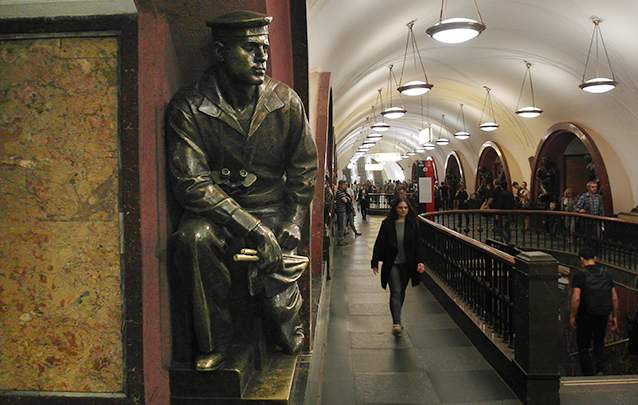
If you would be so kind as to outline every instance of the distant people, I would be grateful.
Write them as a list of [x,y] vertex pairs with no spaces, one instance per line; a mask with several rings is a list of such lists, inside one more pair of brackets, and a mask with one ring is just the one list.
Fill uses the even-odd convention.
[[[599,267],[594,251],[590,248],[584,248],[579,251],[580,264],[583,270],[575,273],[572,280],[572,295],[570,309],[570,327],[576,330],[580,363],[582,372],[586,376],[605,374],[606,359],[604,352],[604,341],[607,331],[608,322],[613,333],[618,329],[618,298],[611,275]],[[592,341],[595,364],[592,363],[590,352]]]
[[518,188],[517,196],[520,202],[522,210],[523,209],[528,209],[530,204],[528,203],[530,202],[529,197],[529,192],[527,182],[523,181],[521,184],[519,190]]
[[347,220],[347,205],[349,201],[348,195],[346,191],[347,189],[347,184],[345,180],[339,180],[338,182],[337,189],[335,195],[335,213],[337,217],[337,244],[340,245],[344,244],[345,240],[345,236]]
[[[504,184],[500,184],[499,180],[494,180],[492,190],[489,198],[487,204],[490,209],[505,210],[513,210],[515,207],[515,202],[512,192],[507,189]],[[503,215],[499,214],[494,216],[494,233],[496,237],[507,243],[511,241],[510,219],[509,215]]]
[[390,289],[390,296],[389,305],[393,323],[392,331],[395,336],[401,336],[403,331],[401,320],[401,312],[405,296],[405,291],[411,279],[413,287],[419,284],[419,273],[425,272],[424,259],[424,247],[420,237],[419,226],[416,214],[407,200],[402,197],[394,201],[387,217],[382,223],[374,245],[371,266],[373,274],[378,274],[378,267],[380,260],[383,264],[381,272],[381,285],[384,290],[389,283]]
[[395,192],[393,196],[390,201],[390,205],[392,206],[399,199],[404,199],[408,201],[409,201],[409,197],[406,186],[402,185],[400,185],[396,187]]
[[441,182],[440,187],[442,209],[445,210],[449,210],[450,208],[449,202],[450,200],[450,188],[446,182]]
[[362,220],[365,221],[367,220],[367,211],[369,206],[368,193],[366,189],[366,187],[361,187],[359,191],[357,200],[358,200],[360,211],[362,216]]
[[573,192],[571,188],[566,188],[561,199],[561,211],[568,212],[573,212],[576,210],[575,206],[576,202],[575,198],[573,196]]
[[603,210],[603,199],[601,194],[598,194],[598,183],[595,181],[589,181],[586,185],[587,191],[579,196],[579,197],[575,204],[575,209],[580,213],[602,216],[604,215]]
[[348,202],[346,206],[347,221],[347,225],[354,233],[355,237],[362,235],[356,229],[354,222],[355,214],[356,216],[355,209],[355,205],[354,203],[355,199],[355,195],[350,184],[348,183],[346,190],[348,197]]
[[[560,222],[561,224],[560,218],[556,215],[548,215],[544,219],[546,228],[546,232],[551,236],[548,237],[552,238],[556,235],[561,231]],[[559,205],[554,201],[550,201],[548,209],[550,211],[559,211]]]
[[454,197],[454,209],[467,209],[468,207],[468,194],[463,184],[461,184]]
[[390,181],[387,182],[384,188],[384,192],[385,194],[389,194],[391,195],[395,193],[395,188],[396,186],[394,182],[390,180]]
[[477,193],[472,193],[467,201],[467,209],[472,210],[477,210],[481,208],[482,202],[478,197]]

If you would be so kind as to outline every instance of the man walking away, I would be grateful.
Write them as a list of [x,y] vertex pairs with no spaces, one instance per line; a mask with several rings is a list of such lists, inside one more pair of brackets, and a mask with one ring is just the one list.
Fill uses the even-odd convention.
[[335,211],[337,218],[337,240],[339,245],[342,245],[344,242],[346,227],[347,217],[347,212],[348,196],[346,190],[347,185],[345,180],[339,180],[337,190],[335,194]]
[[[582,248],[579,253],[580,263],[584,271],[575,272],[572,282],[572,296],[570,309],[570,327],[576,330],[580,364],[583,374],[587,376],[604,374],[606,361],[604,353],[604,341],[609,320],[612,332],[617,331],[618,298],[611,275],[599,267],[593,249],[589,248]],[[595,369],[589,352],[592,343],[595,360]]]

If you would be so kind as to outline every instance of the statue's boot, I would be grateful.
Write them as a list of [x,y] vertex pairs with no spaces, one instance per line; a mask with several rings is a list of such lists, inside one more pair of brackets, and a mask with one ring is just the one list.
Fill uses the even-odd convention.
[[195,367],[197,371],[212,371],[221,368],[223,364],[225,357],[223,353],[219,352],[212,352],[208,353],[200,353],[196,358],[195,363]]
[[302,348],[304,340],[304,332],[299,312],[302,305],[302,299],[296,282],[287,287],[286,289],[272,297],[266,299],[265,306],[266,312],[272,328],[274,332],[274,336],[277,343],[286,353],[291,354],[297,352]]

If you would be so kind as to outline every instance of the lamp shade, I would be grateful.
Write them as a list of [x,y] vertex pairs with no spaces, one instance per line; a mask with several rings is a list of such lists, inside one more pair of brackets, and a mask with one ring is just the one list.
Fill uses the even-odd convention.
[[436,144],[441,146],[445,146],[449,144],[450,142],[448,138],[444,137],[440,137],[436,140]]
[[381,115],[390,119],[395,119],[403,117],[407,111],[402,107],[390,107],[381,112]]
[[585,91],[591,93],[604,93],[612,90],[617,86],[617,81],[608,78],[596,77],[585,81],[578,86]]
[[486,132],[492,132],[498,129],[499,126],[500,125],[492,121],[486,121],[488,122],[484,122],[479,125],[480,130]]
[[461,140],[465,140],[469,138],[470,138],[470,134],[468,131],[464,130],[461,130],[454,133],[455,138]]
[[388,130],[389,130],[390,127],[391,126],[383,122],[377,122],[371,125],[371,129],[377,132],[384,132]]
[[397,88],[397,89],[401,94],[409,96],[419,96],[424,94],[430,91],[433,87],[433,85],[422,81],[417,80],[415,81],[411,81],[404,84]]
[[435,148],[435,147],[434,143],[427,141],[423,146],[425,150],[434,150]]
[[516,110],[515,113],[520,116],[524,118],[534,118],[539,116],[542,114],[543,110],[537,107],[532,106],[528,106],[526,107],[522,107]]
[[434,39],[440,42],[454,44],[465,42],[477,37],[486,27],[483,23],[472,19],[464,18],[450,18],[437,22],[426,30],[426,33]]

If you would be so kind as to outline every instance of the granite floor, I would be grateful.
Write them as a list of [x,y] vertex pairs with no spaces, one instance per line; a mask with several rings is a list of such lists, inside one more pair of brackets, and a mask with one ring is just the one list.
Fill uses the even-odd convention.
[[516,397],[424,286],[409,287],[402,315],[405,331],[403,337],[395,338],[391,333],[391,319],[388,306],[388,292],[381,289],[378,276],[373,276],[369,268],[372,248],[382,217],[368,217],[368,221],[356,225],[363,235],[355,238],[350,236],[348,245],[335,247],[332,273],[330,319],[328,329],[328,342],[322,392],[323,405],[380,404],[520,404]]

